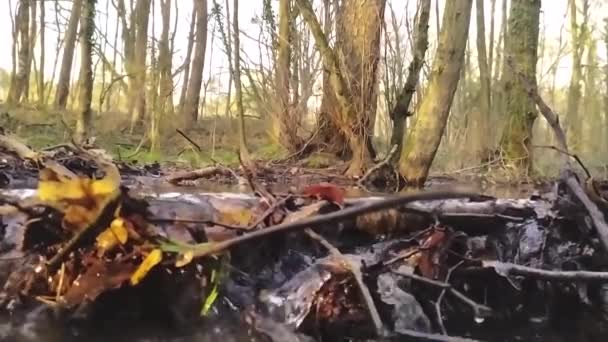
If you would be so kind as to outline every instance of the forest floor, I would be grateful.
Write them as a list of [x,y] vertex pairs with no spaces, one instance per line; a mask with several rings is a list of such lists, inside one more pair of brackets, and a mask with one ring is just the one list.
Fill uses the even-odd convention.
[[[269,143],[262,125],[253,120],[248,127],[256,168],[238,164],[230,121],[203,119],[184,136],[171,127],[162,138],[163,154],[146,151],[141,132],[128,135],[128,122],[106,118],[97,121],[95,146],[85,149],[68,143],[72,123],[58,116],[26,112],[0,116],[0,233],[0,337],[25,341],[126,340],[141,341],[166,337],[168,341],[317,341],[385,341],[390,340],[467,341],[567,340],[602,341],[608,336],[608,227],[603,219],[608,210],[607,185],[592,179],[572,185],[568,174],[563,178],[513,178],[494,175],[475,165],[456,172],[433,174],[424,190],[414,189],[393,195],[396,183],[387,181],[383,188],[341,175],[346,164],[320,153],[301,161],[284,161],[286,154]],[[583,191],[598,206],[594,211],[581,197]]]

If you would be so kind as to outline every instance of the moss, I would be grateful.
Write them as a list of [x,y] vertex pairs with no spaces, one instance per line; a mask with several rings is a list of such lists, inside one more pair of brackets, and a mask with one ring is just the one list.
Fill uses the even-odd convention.
[[336,157],[330,154],[321,152],[317,152],[312,154],[307,158],[303,162],[303,166],[313,168],[325,168],[336,164]]

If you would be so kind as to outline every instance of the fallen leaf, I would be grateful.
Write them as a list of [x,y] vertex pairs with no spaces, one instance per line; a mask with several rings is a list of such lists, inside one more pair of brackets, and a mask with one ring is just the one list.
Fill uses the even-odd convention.
[[445,242],[446,244],[448,235],[446,231],[442,229],[433,229],[420,247],[420,257],[418,261],[418,267],[422,275],[430,279],[436,279],[439,272],[438,268],[440,266],[437,260],[438,255],[437,254]]
[[112,222],[109,228],[105,230],[97,236],[96,240],[98,251],[98,255],[101,256],[107,251],[111,250],[114,247],[119,243],[124,244],[127,242],[129,233],[127,227],[123,218],[115,218]]
[[234,226],[238,226],[245,227],[249,226],[254,216],[251,209],[247,208],[236,207],[225,211],[220,211],[218,218],[218,223]]
[[330,201],[340,205],[344,205],[345,190],[342,188],[337,186],[330,183],[323,182],[321,183],[312,185],[305,187],[302,191],[303,195],[316,198]]
[[193,252],[192,250],[188,250],[183,253],[178,254],[175,266],[179,268],[188,265],[193,259]]
[[142,262],[137,269],[131,276],[130,281],[131,285],[135,286],[141,282],[141,281],[148,273],[152,268],[162,261],[162,251],[159,249],[155,249],[150,252]]

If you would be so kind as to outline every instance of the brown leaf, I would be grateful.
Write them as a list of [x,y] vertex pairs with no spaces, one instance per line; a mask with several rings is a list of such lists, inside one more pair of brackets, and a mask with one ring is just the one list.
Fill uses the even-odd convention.
[[436,262],[438,252],[447,240],[448,235],[444,229],[433,229],[428,236],[423,242],[421,246],[420,258],[418,262],[418,267],[422,275],[431,279],[435,279],[439,273],[438,270],[439,266],[437,260]]
[[302,192],[304,196],[314,197],[320,199],[326,200],[340,205],[344,205],[345,190],[342,188],[337,186],[330,183],[322,182],[322,183],[311,185],[304,188]]
[[130,278],[132,273],[136,270],[137,266],[129,263],[120,263],[116,262],[108,263],[102,260],[90,258],[91,261],[85,272],[75,279],[72,283],[70,287],[62,298],[63,305],[68,308],[76,306],[85,301],[92,301],[105,291],[119,287]]

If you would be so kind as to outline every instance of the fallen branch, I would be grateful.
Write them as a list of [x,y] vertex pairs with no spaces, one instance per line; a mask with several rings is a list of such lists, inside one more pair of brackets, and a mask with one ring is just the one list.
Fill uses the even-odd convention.
[[182,136],[185,139],[193,146],[195,147],[198,152],[201,152],[202,150],[200,146],[189,137],[181,130],[180,129],[176,129],[176,132]]
[[385,209],[391,208],[417,201],[425,201],[443,199],[469,198],[479,196],[478,194],[465,192],[442,190],[444,191],[437,191],[423,192],[415,194],[406,194],[389,197],[384,199],[351,207],[338,211],[303,219],[295,222],[284,223],[276,225],[257,231],[220,242],[190,245],[194,257],[202,257],[216,254],[223,251],[245,242],[261,238],[274,233],[291,231],[304,229],[330,223],[335,223],[367,213],[379,211]]
[[182,171],[176,172],[166,177],[167,182],[177,186],[180,182],[188,180],[195,180],[203,178],[210,178],[217,175],[225,176],[229,176],[233,175],[226,168],[218,166],[211,166],[196,170],[186,171]]
[[324,238],[309,228],[305,228],[305,232],[308,236],[322,244],[326,248],[327,248],[332,255],[340,260],[343,265],[350,271],[355,279],[365,303],[375,328],[377,336],[380,337],[386,336],[386,331],[372,297],[369,289],[363,280],[363,276],[361,272],[361,263],[357,264],[345,257],[340,251]]
[[482,261],[481,264],[482,268],[492,268],[499,274],[505,276],[514,275],[524,276],[544,280],[569,281],[608,282],[608,272],[582,271],[561,271],[547,270],[509,263],[497,261]]
[[484,305],[478,303],[461,292],[453,287],[449,282],[443,282],[427,278],[416,274],[412,272],[404,272],[397,270],[392,270],[392,272],[401,276],[429,285],[446,290],[455,297],[471,307],[474,312],[476,317],[486,317],[491,313],[492,309]]

